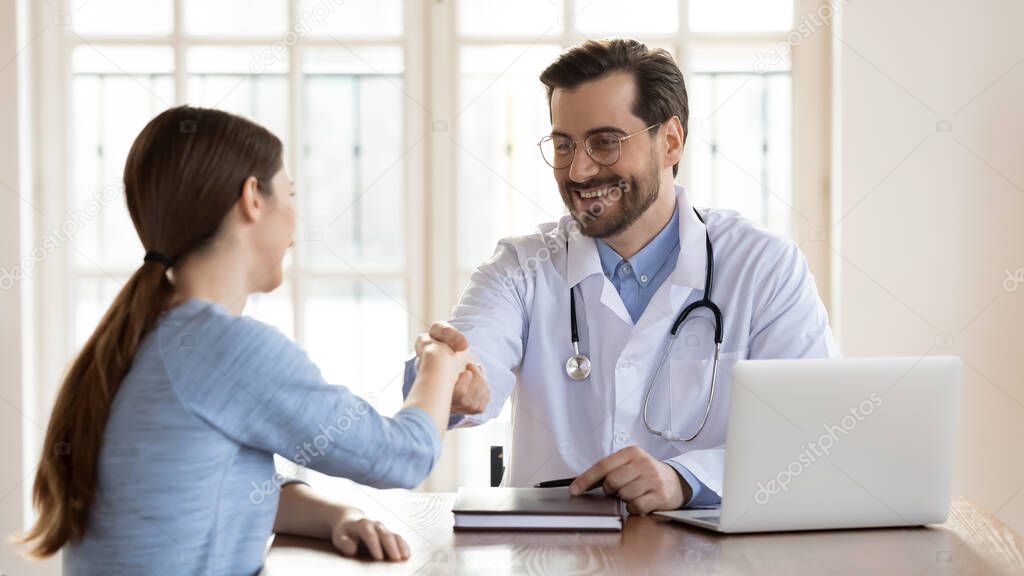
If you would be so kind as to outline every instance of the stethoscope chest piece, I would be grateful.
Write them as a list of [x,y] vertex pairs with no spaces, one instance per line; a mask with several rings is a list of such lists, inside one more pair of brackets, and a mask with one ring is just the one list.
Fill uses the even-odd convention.
[[[714,399],[721,345],[723,340],[723,323],[721,310],[711,299],[714,275],[714,255],[709,233],[705,229],[706,264],[704,290],[702,298],[686,306],[677,316],[670,331],[669,337],[653,377],[648,382],[643,401],[642,415],[645,428],[651,433],[671,442],[679,441],[686,442],[693,441],[703,430],[707,422]],[[651,426],[648,419],[648,408],[653,390],[658,381],[681,326],[693,311],[701,308],[707,309],[713,315],[715,336],[714,341],[715,345],[709,393],[703,416],[695,432],[691,435],[680,435],[671,430],[660,430]],[[574,290],[570,286],[570,324],[573,353],[567,360],[565,365],[567,374],[573,381],[583,381],[591,375],[591,362],[588,356],[580,353],[579,346],[580,339],[577,325],[576,304]],[[703,217],[695,210],[697,218],[703,223]],[[569,246],[567,240],[566,245],[567,252]]]
[[579,346],[579,338],[576,315],[575,295],[570,287],[570,308],[571,330],[571,340],[574,353],[567,360],[565,366],[565,370],[570,379],[577,381],[581,381],[587,379],[591,373],[591,362],[588,356],[580,353]]
[[586,379],[590,376],[591,370],[591,360],[586,356],[581,354],[577,353],[569,357],[566,362],[566,373],[573,381],[581,381]]

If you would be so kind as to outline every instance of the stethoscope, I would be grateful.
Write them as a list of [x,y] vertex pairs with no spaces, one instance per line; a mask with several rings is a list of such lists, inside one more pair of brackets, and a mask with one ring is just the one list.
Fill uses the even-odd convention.
[[[723,338],[722,321],[722,314],[719,308],[711,299],[714,275],[714,256],[709,234],[706,231],[706,247],[707,259],[703,298],[688,305],[680,312],[672,326],[666,346],[652,378],[648,383],[643,404],[643,422],[649,432],[669,441],[693,441],[705,427],[713,403],[721,343]],[[699,426],[692,436],[685,438],[670,430],[657,430],[648,423],[648,406],[652,391],[660,375],[681,327],[691,313],[700,308],[705,308],[713,314],[715,329],[715,346],[710,391],[705,411]],[[574,290],[570,287],[570,309],[571,335],[574,354],[567,359],[565,368],[568,376],[575,381],[587,380],[591,373],[591,362],[588,356],[580,353]],[[700,213],[694,210],[699,220],[704,223]]]

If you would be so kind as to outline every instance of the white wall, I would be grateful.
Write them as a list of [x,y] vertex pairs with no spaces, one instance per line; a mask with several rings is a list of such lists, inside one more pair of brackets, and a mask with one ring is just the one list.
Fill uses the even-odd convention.
[[[39,414],[35,397],[24,385],[31,381],[33,365],[31,346],[34,337],[29,320],[33,306],[31,279],[15,280],[10,276],[0,280],[0,463],[0,574],[43,575],[60,573],[58,558],[32,563],[21,556],[8,543],[8,537],[26,530],[30,512],[28,493],[33,481],[40,437],[45,431],[46,419]],[[28,0],[0,0],[0,264],[9,275],[30,252],[32,223],[38,220],[46,209],[34,194],[27,169],[29,148],[25,122],[32,107],[25,96],[33,46],[56,33],[54,22],[36,22],[34,28],[21,16],[28,7]]]
[[846,356],[956,354],[966,362],[962,413],[954,491],[968,496],[1024,534],[1024,357],[1020,329],[1024,315],[1024,284],[1015,292],[1004,290],[1005,271],[1024,267],[1024,135],[1024,38],[1019,31],[1024,18],[1024,2],[982,2],[849,0],[836,25],[834,85],[835,147],[834,249],[833,309],[837,332]]

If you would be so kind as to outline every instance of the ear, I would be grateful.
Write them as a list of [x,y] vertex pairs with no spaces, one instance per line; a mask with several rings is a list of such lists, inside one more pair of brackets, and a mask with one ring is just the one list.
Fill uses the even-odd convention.
[[254,176],[250,176],[243,182],[241,193],[236,203],[236,207],[238,210],[243,222],[249,223],[257,221],[265,209],[267,200],[260,192],[258,188],[258,181]]
[[682,125],[678,116],[674,116],[664,123],[666,147],[664,157],[664,167],[670,168],[681,161],[686,135],[685,130]]

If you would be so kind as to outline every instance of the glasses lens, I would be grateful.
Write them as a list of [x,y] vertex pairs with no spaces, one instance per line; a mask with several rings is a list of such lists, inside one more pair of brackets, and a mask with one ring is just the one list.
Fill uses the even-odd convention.
[[585,143],[589,154],[596,163],[606,166],[610,166],[618,160],[620,149],[620,140],[617,134],[613,132],[597,132],[588,137]]
[[547,163],[554,168],[563,168],[567,166],[571,163],[573,155],[573,142],[568,138],[560,136],[548,136],[543,139],[540,144],[541,153]]

